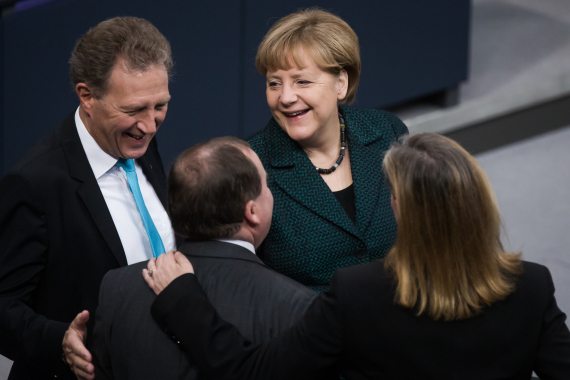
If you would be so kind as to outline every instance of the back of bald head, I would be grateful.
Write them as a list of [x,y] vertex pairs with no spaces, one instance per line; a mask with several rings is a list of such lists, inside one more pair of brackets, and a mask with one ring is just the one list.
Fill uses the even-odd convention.
[[243,222],[246,203],[260,195],[262,187],[260,175],[255,165],[243,151],[251,148],[247,142],[233,137],[220,137],[198,144],[184,151],[176,160],[170,170],[168,180],[168,212],[175,232],[191,241],[197,241],[231,237],[239,231]]

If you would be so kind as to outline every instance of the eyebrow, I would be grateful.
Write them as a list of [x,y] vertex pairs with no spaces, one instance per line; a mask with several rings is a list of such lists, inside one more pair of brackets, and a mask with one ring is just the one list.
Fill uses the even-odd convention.
[[[310,75],[305,72],[302,72],[302,73],[291,75],[292,80],[293,79],[297,79],[305,75]],[[271,75],[267,77],[267,80],[274,79],[281,79],[281,77],[276,75]]]

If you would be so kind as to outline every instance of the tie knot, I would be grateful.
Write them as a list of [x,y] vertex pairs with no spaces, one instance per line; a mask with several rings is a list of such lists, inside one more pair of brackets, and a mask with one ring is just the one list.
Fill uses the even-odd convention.
[[134,159],[127,159],[121,158],[117,161],[116,165],[122,168],[127,172],[131,172],[135,171]]

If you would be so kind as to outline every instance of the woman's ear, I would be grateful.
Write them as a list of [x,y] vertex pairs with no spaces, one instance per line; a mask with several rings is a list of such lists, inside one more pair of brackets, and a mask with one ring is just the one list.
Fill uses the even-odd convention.
[[246,203],[244,217],[247,224],[252,226],[256,226],[260,224],[260,219],[258,213],[259,208],[258,207],[254,200],[251,200]]
[[342,69],[338,75],[337,86],[337,98],[338,100],[342,100],[346,98],[347,93],[348,89],[348,74],[346,70]]

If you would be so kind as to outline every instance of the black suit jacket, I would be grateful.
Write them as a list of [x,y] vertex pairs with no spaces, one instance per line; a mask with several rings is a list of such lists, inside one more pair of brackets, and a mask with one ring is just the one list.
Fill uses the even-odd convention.
[[[91,333],[101,280],[108,270],[128,265],[119,236],[81,144],[74,120],[74,114],[70,114],[63,123],[24,156],[0,182],[0,353],[14,361],[9,379],[30,377],[35,379],[48,378],[48,374],[66,377],[71,375],[68,366],[61,360],[63,335],[69,324],[79,312],[85,309],[90,311],[91,319],[88,328]],[[166,185],[165,174],[154,138],[146,153],[138,161],[162,203],[166,202]]]
[[[91,349],[96,370],[96,379],[195,379],[202,378],[195,366],[170,336],[164,333],[151,317],[150,308],[156,296],[143,279],[142,269],[147,267],[145,262],[109,272],[105,277],[101,286],[100,299]],[[235,325],[245,337],[256,342],[266,342],[290,326],[300,318],[316,295],[314,291],[266,267],[253,253],[242,247],[230,243],[215,241],[196,243],[186,242],[178,249],[188,256],[194,266],[198,278],[209,299],[226,319]]]
[[416,317],[412,310],[394,304],[394,280],[384,270],[383,261],[338,270],[332,279],[330,291],[320,296],[294,327],[264,346],[250,345],[232,328],[218,317],[192,275],[181,276],[162,292],[153,305],[152,313],[156,320],[175,334],[200,367],[214,379],[236,378],[249,379],[318,379],[330,368],[336,366],[346,379],[474,379],[530,379],[533,370],[543,379],[570,379],[570,334],[565,323],[565,315],[556,306],[553,283],[548,269],[538,264],[524,263],[524,271],[517,283],[516,290],[504,300],[495,303],[478,316],[467,320],[449,322],[435,321],[427,316]]

